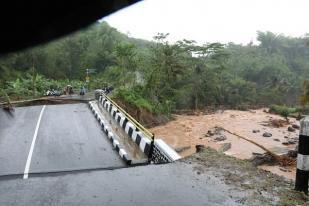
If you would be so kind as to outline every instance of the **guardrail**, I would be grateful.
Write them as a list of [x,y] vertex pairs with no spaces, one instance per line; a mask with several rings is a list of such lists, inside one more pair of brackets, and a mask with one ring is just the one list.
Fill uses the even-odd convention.
[[151,161],[153,154],[152,156],[154,149],[154,134],[149,131],[122,108],[114,101],[109,97],[105,95],[103,91],[97,90],[95,94],[95,98],[99,100],[100,104],[102,104],[103,108],[107,110],[107,111],[124,130],[127,135],[138,145],[140,149],[148,158],[149,162]]
[[172,162],[181,158],[178,154],[161,139],[153,139],[155,138],[154,134],[149,131],[122,108],[114,101],[109,97],[101,90],[97,90],[95,94],[96,98],[103,107],[115,120],[130,138],[138,145],[141,150],[148,158],[149,163],[163,163]]
[[118,140],[115,138],[113,133],[104,119],[99,113],[99,111],[93,106],[94,104],[93,102],[89,102],[89,106],[94,115],[94,116],[98,121],[103,131],[106,135],[106,136],[111,142],[113,146],[123,160],[129,165],[131,165],[132,161],[131,157],[129,155],[125,150],[120,144]]
[[141,131],[143,132],[145,136],[151,140],[155,139],[154,138],[154,134],[152,133],[142,125],[129,114],[123,109],[114,101],[109,97],[103,93],[102,92],[102,96],[109,100],[113,105],[129,119],[134,125],[136,127]]

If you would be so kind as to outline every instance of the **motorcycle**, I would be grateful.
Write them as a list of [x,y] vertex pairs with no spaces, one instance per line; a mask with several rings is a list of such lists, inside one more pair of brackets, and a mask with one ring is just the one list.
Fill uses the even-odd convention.
[[57,90],[55,90],[51,89],[53,90],[48,90],[45,92],[45,96],[59,96],[62,94]]

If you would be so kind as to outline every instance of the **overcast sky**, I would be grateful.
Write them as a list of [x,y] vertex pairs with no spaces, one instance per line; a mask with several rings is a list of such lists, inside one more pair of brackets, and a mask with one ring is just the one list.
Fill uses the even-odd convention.
[[200,44],[208,42],[218,42],[225,43],[232,42],[246,44],[256,39],[256,31],[271,31],[275,33],[282,33],[289,36],[299,37],[309,32],[309,0],[145,0],[141,2],[117,12],[103,19],[123,33],[128,33],[133,37],[151,40],[153,36],[159,32],[166,33],[170,33],[170,41],[174,41],[184,39],[196,40]]

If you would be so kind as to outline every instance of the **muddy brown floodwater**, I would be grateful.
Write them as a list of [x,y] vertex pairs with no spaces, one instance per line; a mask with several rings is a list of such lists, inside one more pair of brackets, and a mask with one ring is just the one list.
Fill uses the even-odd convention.
[[[231,143],[231,147],[224,153],[240,159],[250,159],[253,155],[253,153],[265,153],[262,149],[255,145],[232,134],[222,131],[220,135],[226,136],[226,139],[222,141],[215,140],[216,135],[207,137],[208,130],[213,131],[215,127],[222,127],[232,132],[254,141],[279,155],[287,153],[287,151],[295,149],[296,144],[284,145],[282,143],[298,137],[298,129],[294,132],[288,132],[288,125],[277,128],[266,124],[275,119],[284,120],[284,118],[274,114],[266,113],[264,109],[246,111],[230,110],[221,110],[213,114],[205,115],[174,115],[175,120],[169,122],[165,125],[150,128],[157,138],[161,138],[174,148],[181,156],[185,157],[195,153],[195,145],[204,145],[219,150],[225,143]],[[295,168],[282,168],[278,166],[263,166],[265,165],[259,167],[290,179],[294,179],[295,175]],[[294,118],[289,118],[290,124],[295,124],[299,125],[299,121]],[[262,134],[266,132],[271,133],[272,137],[264,137]],[[256,133],[252,132],[257,129]]]

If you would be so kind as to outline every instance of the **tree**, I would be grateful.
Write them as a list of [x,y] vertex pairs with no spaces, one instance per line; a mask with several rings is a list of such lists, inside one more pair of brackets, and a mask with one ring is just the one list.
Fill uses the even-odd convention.
[[309,82],[308,80],[304,82],[303,87],[303,95],[301,95],[300,100],[301,104],[304,105],[308,104],[309,102]]

